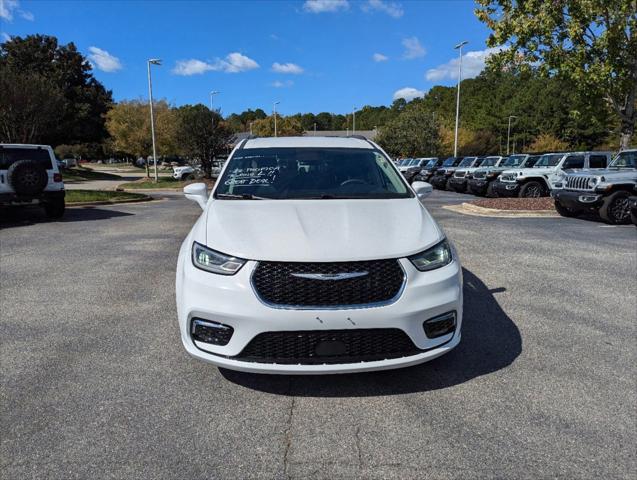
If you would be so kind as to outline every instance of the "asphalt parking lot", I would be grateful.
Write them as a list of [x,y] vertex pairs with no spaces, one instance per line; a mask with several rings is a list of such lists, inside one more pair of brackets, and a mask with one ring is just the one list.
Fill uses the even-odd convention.
[[499,219],[465,216],[439,207],[467,199],[463,195],[437,191],[425,202],[459,249],[465,271],[465,316],[462,342],[456,350],[428,364],[397,371],[326,377],[261,376],[224,371],[189,358],[180,344],[174,301],[174,270],[179,246],[201,210],[178,195],[153,203],[69,209],[62,222],[46,222],[38,212],[11,216],[0,223],[1,325],[1,478],[397,478],[634,478],[636,415],[637,228],[630,226],[612,227],[586,220],[559,218]]

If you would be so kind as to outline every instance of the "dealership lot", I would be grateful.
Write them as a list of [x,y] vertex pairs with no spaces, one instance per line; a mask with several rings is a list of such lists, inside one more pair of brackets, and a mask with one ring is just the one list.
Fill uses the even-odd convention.
[[329,377],[271,377],[223,371],[187,357],[180,342],[174,303],[174,269],[179,246],[201,210],[177,194],[146,204],[69,209],[62,222],[44,222],[39,211],[14,216],[0,224],[1,320],[2,407],[1,468],[7,478],[89,478],[96,475],[114,478],[324,478],[629,477],[635,472],[635,341],[637,238],[634,226],[611,227],[594,221],[560,218],[501,219],[464,216],[439,207],[467,200],[467,195],[436,191],[425,203],[459,249],[465,271],[465,316],[462,342],[456,350],[428,364],[397,371]]

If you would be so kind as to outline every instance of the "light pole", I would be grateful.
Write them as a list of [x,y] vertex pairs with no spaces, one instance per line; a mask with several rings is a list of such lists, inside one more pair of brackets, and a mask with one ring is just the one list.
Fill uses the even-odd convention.
[[249,122],[249,129],[250,135],[253,135],[252,124],[254,123],[252,122],[253,121]]
[[456,116],[455,127],[454,152],[454,157],[457,157],[458,137],[459,113],[460,86],[462,76],[462,47],[468,43],[468,41],[463,41],[455,46],[454,49],[459,49],[459,68],[457,88]]
[[214,116],[213,103],[213,99],[214,95],[221,93],[218,91],[212,91],[209,93],[210,97],[210,106],[212,122],[211,124],[213,129],[214,129]]
[[149,99],[151,122],[152,150],[153,148],[154,174],[155,182],[158,182],[158,172],[157,167],[156,148],[154,124],[153,102],[152,91],[151,68],[151,64],[161,66],[161,59],[147,59],[148,82],[149,88]]
[[511,120],[512,118],[516,118],[517,119],[519,117],[512,115],[511,114],[508,118],[508,122],[507,141],[507,155],[509,155],[509,146],[510,136],[511,124]]
[[352,135],[354,135],[356,130],[355,118],[356,108],[357,107],[353,107],[352,114],[353,118],[352,131]]
[[315,121],[313,125],[314,131],[314,136],[316,136],[316,131],[317,125]]
[[280,104],[280,101],[276,101],[273,105],[274,124],[274,136],[277,137],[277,124],[276,109],[276,105]]

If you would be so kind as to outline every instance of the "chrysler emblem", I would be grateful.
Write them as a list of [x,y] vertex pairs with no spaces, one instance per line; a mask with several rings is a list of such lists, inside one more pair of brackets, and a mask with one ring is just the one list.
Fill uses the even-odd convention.
[[358,272],[348,272],[328,274],[318,273],[291,273],[291,276],[307,279],[326,281],[334,281],[357,278],[368,275],[368,271],[362,271]]

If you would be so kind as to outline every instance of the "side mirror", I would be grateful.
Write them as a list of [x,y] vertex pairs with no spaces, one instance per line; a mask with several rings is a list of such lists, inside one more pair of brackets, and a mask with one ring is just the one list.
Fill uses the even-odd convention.
[[417,196],[421,200],[429,196],[433,192],[433,188],[431,184],[424,182],[417,181],[411,185]]
[[207,191],[207,187],[205,183],[195,183],[187,185],[184,189],[184,193],[186,198],[199,204],[202,209],[205,209],[207,203],[208,195]]

